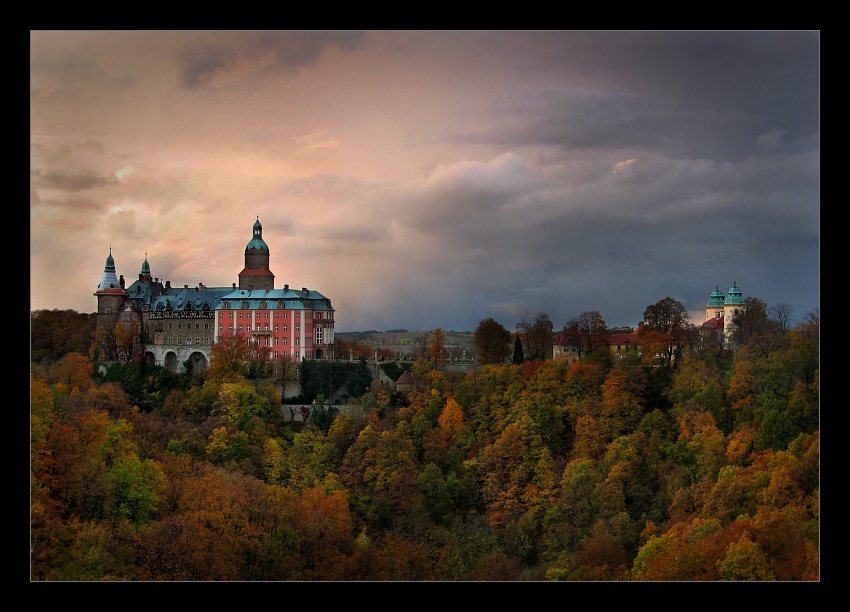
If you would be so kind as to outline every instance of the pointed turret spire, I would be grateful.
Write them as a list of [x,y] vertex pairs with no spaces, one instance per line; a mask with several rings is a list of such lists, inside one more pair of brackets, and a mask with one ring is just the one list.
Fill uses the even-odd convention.
[[116,274],[116,270],[113,256],[112,255],[111,246],[110,244],[109,252],[104,269],[102,279],[97,289],[98,291],[102,291],[110,289],[120,289],[120,283]]
[[150,266],[147,259],[147,251],[145,254],[145,259],[142,265],[141,272],[142,277],[151,277]]

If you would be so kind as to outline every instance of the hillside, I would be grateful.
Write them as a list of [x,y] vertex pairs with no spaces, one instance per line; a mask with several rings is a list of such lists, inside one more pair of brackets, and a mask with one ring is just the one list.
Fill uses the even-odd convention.
[[[335,338],[353,342],[358,342],[366,345],[402,353],[406,355],[410,354],[414,356],[419,353],[422,347],[429,344],[433,330],[419,330],[413,331],[402,329],[390,329],[385,331],[371,330],[363,331],[335,332]],[[452,330],[444,330],[446,349],[452,352],[461,353],[465,350],[469,352],[474,351],[474,334],[470,331],[459,332]]]

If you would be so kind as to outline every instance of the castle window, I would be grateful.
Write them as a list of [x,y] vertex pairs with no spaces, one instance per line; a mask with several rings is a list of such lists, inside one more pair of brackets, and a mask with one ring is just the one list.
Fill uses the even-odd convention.
[[300,338],[298,337],[297,336],[294,340],[294,345],[296,346],[300,346]]
[[288,327],[285,323],[283,326],[283,331],[285,334],[288,330]]
[[279,318],[279,313],[277,312],[274,313],[274,318]]
[[186,345],[192,345],[192,339],[191,337],[187,337],[186,340]]
[[275,325],[274,327],[274,331],[277,332],[279,332],[279,325]]
[[173,345],[173,339],[172,337],[168,337],[167,340],[167,344],[171,345],[172,343]]
[[300,324],[296,324],[295,328],[295,332],[300,332]]
[[229,318],[232,319],[234,318],[233,312],[230,312],[229,314]]
[[218,318],[221,319],[223,318],[223,312],[222,314],[220,311],[219,316]]
[[200,345],[201,343],[201,339],[200,337],[196,337],[195,340],[195,344]]
[[295,317],[300,319],[300,311],[295,313]]
[[182,345],[183,344],[183,340],[182,337],[178,337],[177,339],[177,343],[178,345]]
[[267,319],[269,318],[269,313],[267,312],[264,313],[264,318]]
[[278,337],[274,337],[274,346],[278,346],[279,344],[279,339]]
[[287,346],[288,344],[288,340],[285,336],[282,340],[283,344],[283,346]]
[[285,319],[288,318],[288,312],[284,312],[283,314],[283,318]]
[[[270,338],[266,337],[264,339],[264,344],[265,346],[269,346],[269,339]],[[258,340],[259,342],[259,339]]]
[[234,329],[233,325],[230,325],[229,328],[229,332],[233,333]]
[[180,330],[182,329],[182,324],[180,323],[177,324],[177,329]]
[[239,332],[242,332],[243,330],[243,326],[241,325],[239,325]]
[[239,314],[239,318],[241,319],[243,318],[243,314],[241,311]]
[[125,323],[124,326],[124,330],[126,331],[130,331],[130,323]]
[[321,325],[320,325],[316,327],[315,334],[315,343],[318,344],[322,344],[323,342],[323,329]]
[[223,333],[223,325],[220,325],[219,328],[219,333]]
[[264,331],[269,331],[269,326],[270,325],[266,324],[264,326]]

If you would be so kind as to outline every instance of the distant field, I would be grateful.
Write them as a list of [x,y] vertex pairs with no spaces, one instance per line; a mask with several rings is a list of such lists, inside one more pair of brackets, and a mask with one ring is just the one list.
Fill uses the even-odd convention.
[[[424,336],[428,336],[428,345],[433,334],[433,330],[420,330],[416,331],[402,330],[390,330],[384,331],[369,330],[365,331],[340,332],[335,330],[335,337],[352,342],[358,342],[368,345],[405,353],[415,353],[419,351],[420,344],[418,340]],[[444,343],[447,349],[465,350],[470,351],[474,348],[474,337],[472,332],[468,331],[458,332],[444,329]]]

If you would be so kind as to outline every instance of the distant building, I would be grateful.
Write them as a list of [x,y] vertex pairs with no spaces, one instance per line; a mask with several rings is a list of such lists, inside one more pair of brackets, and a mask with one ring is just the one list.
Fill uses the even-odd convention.
[[703,330],[715,330],[723,332],[725,340],[728,341],[731,336],[734,318],[742,312],[745,306],[745,300],[742,292],[737,286],[735,281],[725,297],[718,286],[711,294],[706,306],[706,319],[702,326]]
[[[640,343],[637,330],[629,334],[625,334],[619,333],[611,334],[605,344],[616,358],[622,359],[631,351],[635,351],[640,352]],[[580,356],[575,336],[570,337],[563,332],[559,332],[555,337],[553,341],[553,358],[565,358],[571,363],[580,360]],[[578,340],[582,342],[582,346],[586,347],[585,337]]]
[[262,235],[262,226],[257,218],[244,254],[244,267],[238,276],[239,284],[228,287],[208,287],[200,283],[194,287],[172,288],[170,280],[163,283],[152,275],[146,256],[137,280],[127,287],[123,276],[117,277],[111,246],[102,278],[95,295],[98,302],[97,329],[105,359],[128,361],[144,359],[149,363],[166,367],[175,372],[186,372],[186,363],[197,373],[209,366],[212,345],[225,336],[237,335],[256,347],[268,347],[271,362],[299,362],[310,359],[334,359],[334,311],[330,299],[316,291],[306,289],[274,288],[274,275],[269,269],[270,251]]
[[396,381],[395,384],[396,389],[401,390],[411,390],[415,389],[417,382],[413,374],[409,370],[405,370],[399,377]]

